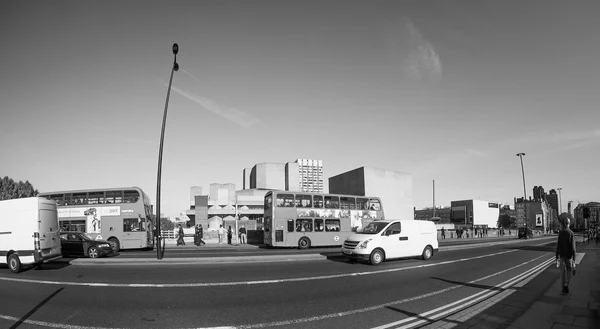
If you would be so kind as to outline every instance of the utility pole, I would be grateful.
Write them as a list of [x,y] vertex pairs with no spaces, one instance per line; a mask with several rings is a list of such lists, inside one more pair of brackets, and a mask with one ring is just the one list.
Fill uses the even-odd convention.
[[559,193],[559,211],[562,215],[562,199],[561,194],[562,188],[561,187],[557,188],[557,189]]
[[433,216],[431,217],[436,217],[436,213],[435,200],[435,180],[433,180]]
[[523,162],[522,157],[525,156],[525,153],[517,153],[519,154],[515,154],[520,157],[521,166],[522,170],[523,185],[524,193],[524,205],[525,221],[526,232],[525,234],[527,239],[528,229],[528,221],[527,206],[526,187],[525,179]]

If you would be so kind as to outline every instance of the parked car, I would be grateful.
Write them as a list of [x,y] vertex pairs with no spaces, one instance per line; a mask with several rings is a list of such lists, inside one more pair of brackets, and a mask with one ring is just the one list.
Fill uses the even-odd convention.
[[531,229],[532,228],[526,227],[528,228],[522,227],[518,229],[518,238],[525,238],[525,239],[529,238],[533,238],[533,233]]
[[62,252],[62,256],[67,256],[76,255],[81,256],[81,255],[92,258],[96,258],[111,255],[115,253],[111,247],[111,244],[107,241],[93,239],[89,234],[81,232],[61,232],[60,237]]

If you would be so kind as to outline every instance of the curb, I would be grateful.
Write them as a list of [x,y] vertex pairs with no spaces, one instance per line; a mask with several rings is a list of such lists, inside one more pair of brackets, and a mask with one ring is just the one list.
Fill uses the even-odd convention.
[[301,254],[299,255],[274,255],[252,256],[234,256],[212,257],[196,257],[178,258],[148,259],[116,258],[115,257],[90,259],[91,258],[80,258],[67,261],[72,265],[119,265],[123,264],[132,265],[136,265],[187,264],[208,264],[231,263],[248,263],[271,262],[311,261],[325,259],[328,257],[320,254]]

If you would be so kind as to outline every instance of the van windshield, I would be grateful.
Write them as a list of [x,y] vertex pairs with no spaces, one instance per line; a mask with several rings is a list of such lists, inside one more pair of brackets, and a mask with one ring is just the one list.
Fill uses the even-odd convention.
[[363,234],[377,234],[381,232],[389,223],[385,222],[370,222],[368,225],[363,228],[358,232],[356,233]]

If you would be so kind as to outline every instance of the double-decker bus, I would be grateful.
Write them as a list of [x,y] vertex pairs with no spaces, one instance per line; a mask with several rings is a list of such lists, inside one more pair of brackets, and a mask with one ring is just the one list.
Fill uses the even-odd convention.
[[281,191],[270,191],[265,194],[264,209],[264,242],[267,246],[280,247],[297,247],[303,250],[312,246],[341,246],[344,240],[359,228],[374,220],[385,219],[381,200],[376,197],[370,197],[347,195]]
[[138,187],[126,187],[124,188],[115,188],[80,190],[40,193],[38,196],[56,201],[59,220],[59,226],[62,231],[72,231],[85,232],[96,239],[109,241],[113,250],[118,251],[124,249],[136,249],[143,248],[152,250],[154,246],[153,225],[151,220],[152,208],[149,197]]

